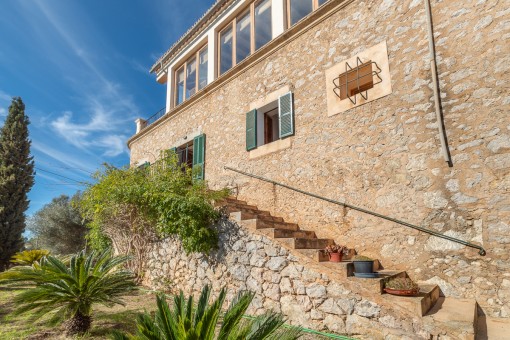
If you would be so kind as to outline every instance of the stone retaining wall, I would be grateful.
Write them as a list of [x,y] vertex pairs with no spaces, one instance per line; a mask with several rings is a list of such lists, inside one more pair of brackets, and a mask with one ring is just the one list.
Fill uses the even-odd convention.
[[225,286],[229,289],[228,302],[240,290],[250,290],[257,293],[247,313],[258,314],[268,310],[280,311],[287,316],[289,323],[318,330],[326,330],[343,334],[370,334],[376,338],[381,338],[389,335],[401,339],[415,339],[419,337],[428,338],[427,333],[422,330],[420,320],[407,317],[403,314],[396,316],[395,312],[347,289],[341,282],[331,280],[328,276],[310,269],[301,261],[277,243],[267,237],[253,233],[228,220],[223,220],[220,224],[220,248],[209,256],[198,254],[186,255],[183,251],[180,241],[174,238],[169,238],[155,244],[150,254],[147,268],[146,283],[157,290],[175,293],[181,289],[187,294],[198,295],[205,284],[211,284],[215,293]]

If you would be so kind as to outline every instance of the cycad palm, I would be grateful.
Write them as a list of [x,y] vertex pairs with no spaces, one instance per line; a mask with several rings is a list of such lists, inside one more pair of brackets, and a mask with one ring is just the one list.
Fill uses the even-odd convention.
[[15,297],[14,302],[18,306],[14,313],[19,314],[31,311],[36,319],[47,314],[53,315],[51,321],[69,320],[66,325],[67,332],[71,334],[85,332],[90,328],[91,320],[91,312],[93,304],[99,304],[110,306],[117,304],[124,304],[120,298],[136,288],[134,277],[131,272],[120,269],[119,266],[126,261],[128,257],[112,257],[110,251],[105,251],[101,253],[92,253],[88,255],[83,251],[71,257],[67,266],[60,258],[48,256],[32,266],[19,266],[0,274],[0,283],[20,287],[26,289]]
[[222,289],[218,297],[212,304],[208,304],[211,290],[210,286],[204,286],[196,308],[194,304],[192,295],[186,300],[181,290],[180,295],[174,297],[174,309],[170,309],[163,294],[157,297],[157,309],[154,319],[147,314],[138,315],[137,323],[138,333],[133,336],[127,336],[118,332],[114,333],[113,338],[118,340],[135,339],[160,340],[223,340],[244,339],[248,340],[271,339],[278,339],[287,340],[299,338],[301,330],[295,327],[283,329],[284,319],[282,315],[270,312],[258,317],[246,320],[243,316],[254,297],[252,292],[242,292],[237,296],[223,316],[221,324],[218,328],[221,311],[226,295],[226,290]]

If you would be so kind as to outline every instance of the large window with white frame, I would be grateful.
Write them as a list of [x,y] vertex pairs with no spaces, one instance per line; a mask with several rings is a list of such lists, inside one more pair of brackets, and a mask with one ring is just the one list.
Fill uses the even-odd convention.
[[289,27],[295,24],[310,13],[315,10],[329,0],[287,0],[287,22]]
[[175,93],[174,102],[175,106],[180,104],[192,96],[207,85],[208,60],[207,45],[206,45],[193,54],[188,60],[175,71]]
[[250,4],[248,8],[230,22],[218,34],[219,46],[218,70],[220,75],[227,71],[263,46],[272,39],[272,29],[271,0],[258,0]]

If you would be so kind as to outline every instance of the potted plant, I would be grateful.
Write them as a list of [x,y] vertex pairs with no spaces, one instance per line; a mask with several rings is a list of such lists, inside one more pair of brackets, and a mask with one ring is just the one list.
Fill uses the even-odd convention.
[[387,293],[395,295],[412,296],[419,294],[419,286],[413,281],[409,278],[397,277],[399,278],[392,278],[385,282],[385,287],[384,289]]
[[374,260],[366,256],[360,255],[356,255],[353,260],[354,266],[354,270],[356,274],[372,274],[373,272],[373,266]]
[[347,252],[348,252],[348,248],[346,246],[338,245],[334,244],[336,245],[331,245],[327,246],[324,250],[324,252],[328,254],[330,262],[341,262],[342,260],[343,255]]

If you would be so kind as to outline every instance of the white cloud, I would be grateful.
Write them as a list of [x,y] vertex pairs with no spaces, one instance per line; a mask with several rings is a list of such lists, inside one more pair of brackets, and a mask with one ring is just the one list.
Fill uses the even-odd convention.
[[0,116],[6,116],[7,114],[7,110],[5,108],[1,108],[0,106]]
[[31,144],[32,148],[46,155],[64,165],[74,167],[90,172],[96,171],[95,170],[97,162],[87,162],[83,161],[83,158],[77,158],[72,156],[65,152],[60,151],[47,145],[33,140]]

